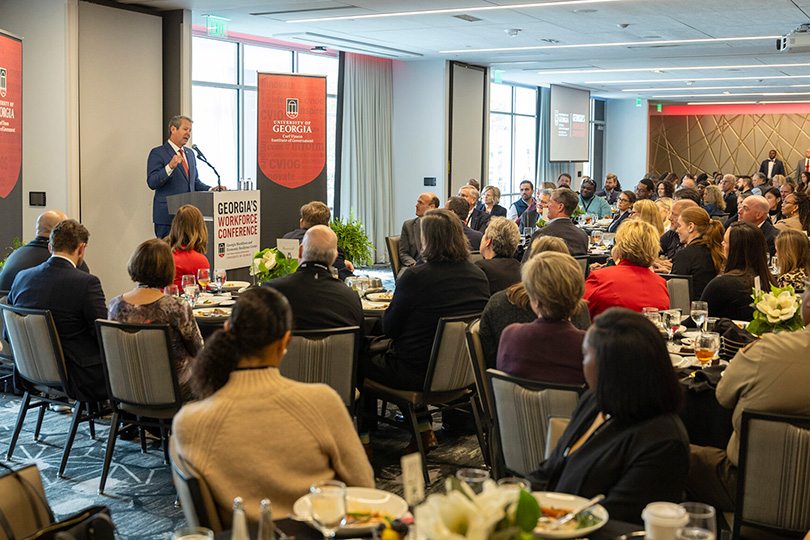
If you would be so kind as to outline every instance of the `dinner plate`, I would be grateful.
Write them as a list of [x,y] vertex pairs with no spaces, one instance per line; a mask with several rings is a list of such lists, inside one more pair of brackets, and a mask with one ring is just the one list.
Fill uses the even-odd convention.
[[231,312],[231,308],[219,306],[220,307],[210,307],[199,309],[195,309],[194,312],[195,317],[204,317],[217,318],[226,317],[230,316]]
[[680,369],[686,367],[690,365],[690,362],[680,355],[672,353],[670,353],[670,359],[673,367]]
[[382,311],[386,309],[389,305],[390,301],[384,302],[379,301],[377,302],[371,302],[366,300],[362,300],[362,308],[365,310]]
[[[609,515],[606,509],[600,505],[596,505],[589,510],[595,517],[600,519],[600,522],[592,526],[579,529],[557,530],[549,531],[535,528],[534,533],[535,537],[551,539],[572,539],[586,536],[604,526],[609,519]],[[562,493],[544,492],[533,492],[532,494],[539,503],[541,507],[553,507],[559,509],[564,509],[571,510],[580,505],[586,503],[588,499],[572,495]]]
[[201,295],[195,305],[195,308],[199,308],[219,306],[224,302],[230,300],[230,297],[216,296],[212,295],[204,296]]
[[390,302],[393,297],[393,292],[388,292],[383,291],[383,292],[366,293],[366,299],[373,302]]
[[243,288],[250,286],[250,283],[245,281],[235,281],[229,280],[225,282],[222,288],[222,291],[236,291]]
[[[346,487],[346,493],[347,513],[362,513],[369,512],[387,515],[392,519],[400,519],[408,512],[408,506],[405,500],[398,496],[379,489],[357,487]],[[308,494],[296,500],[293,506],[293,513],[298,519],[311,520],[311,502]],[[365,533],[370,533],[380,522],[379,520],[372,523],[358,523],[344,526],[339,529],[337,534],[348,533],[354,536]],[[310,520],[306,522],[315,528],[315,523]]]
[[700,331],[696,330],[691,330],[693,331],[684,332],[683,335],[686,338],[693,340],[698,337],[701,333]]

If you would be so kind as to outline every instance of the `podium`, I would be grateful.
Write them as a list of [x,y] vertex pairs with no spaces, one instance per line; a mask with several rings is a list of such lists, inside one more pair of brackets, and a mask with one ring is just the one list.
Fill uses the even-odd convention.
[[233,275],[229,274],[229,279],[248,280],[248,270],[255,252],[260,250],[261,213],[260,208],[260,191],[191,192],[176,194],[167,197],[168,212],[173,216],[181,206],[188,204],[193,205],[201,211],[208,232],[207,257],[212,272],[217,269],[233,270]]

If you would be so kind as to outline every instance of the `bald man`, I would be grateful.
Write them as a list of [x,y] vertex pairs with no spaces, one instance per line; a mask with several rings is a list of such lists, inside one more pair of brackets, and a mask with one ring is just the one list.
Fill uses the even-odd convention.
[[[50,258],[48,246],[50,233],[55,226],[68,218],[66,214],[57,210],[49,210],[39,215],[36,222],[36,237],[26,244],[10,254],[0,274],[0,291],[9,291],[16,276],[20,271],[40,265]],[[89,273],[87,265],[83,262],[79,269]]]
[[294,330],[308,330],[354,326],[362,327],[363,317],[362,305],[357,293],[332,276],[331,267],[337,257],[337,237],[329,227],[322,225],[315,225],[307,229],[300,247],[299,265],[296,272],[264,283],[265,286],[273,287],[287,297],[292,309]]
[[760,228],[764,235],[768,244],[769,253],[772,257],[775,253],[775,240],[780,231],[774,227],[769,218],[769,213],[770,205],[765,197],[758,195],[752,195],[743,200],[738,209],[739,221],[749,222]]

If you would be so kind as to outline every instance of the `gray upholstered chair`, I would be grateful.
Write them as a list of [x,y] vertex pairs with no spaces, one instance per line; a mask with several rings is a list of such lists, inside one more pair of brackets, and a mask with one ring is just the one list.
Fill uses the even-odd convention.
[[101,416],[102,411],[91,412],[90,403],[76,399],[70,391],[71,387],[60,340],[51,313],[47,310],[28,309],[4,304],[0,304],[5,327],[8,334],[17,372],[26,387],[16,423],[7,454],[6,459],[11,460],[27,411],[34,408],[39,408],[34,439],[38,438],[44,414],[50,402],[73,407],[73,415],[68,435],[66,439],[58,474],[62,478],[69,454],[80,423],[88,421],[91,437],[95,439],[95,433],[93,420]]
[[[122,424],[127,423],[143,428],[150,427],[160,430],[166,463],[168,464],[168,433],[171,427],[171,421],[182,405],[182,398],[179,388],[178,377],[172,352],[171,337],[168,324],[133,324],[116,322],[98,319],[96,325],[108,393],[113,412],[99,488],[99,493],[103,493],[117,437]],[[142,449],[145,445],[141,430]]]
[[[474,415],[479,435],[482,430],[475,400],[475,380],[465,334],[468,324],[480,317],[480,313],[446,317],[439,319],[426,375],[423,391],[409,391],[392,388],[368,378],[364,380],[362,392],[364,399],[379,399],[398,405],[405,415],[408,428],[412,433],[422,458],[423,472],[426,483],[430,482],[426,459],[426,455],[419,432],[416,409],[435,405],[438,411],[457,409],[469,404]],[[374,416],[378,420],[402,428],[402,423],[380,416]]]
[[[736,506],[732,538],[740,539],[742,527],[762,530],[784,537],[803,537],[810,527],[810,416],[759,412],[744,410],[741,419]],[[747,531],[743,531],[746,538],[753,537]]]
[[471,251],[469,257],[469,261],[474,263],[481,260],[484,260],[484,256],[479,252],[481,251]]
[[587,278],[589,273],[589,257],[588,253],[583,255],[579,255],[574,257],[579,264],[583,272],[584,278]]
[[492,394],[492,403],[495,421],[495,454],[496,476],[500,478],[503,474],[524,476],[535,470],[548,454],[547,447],[549,442],[555,445],[556,439],[548,442],[547,438],[552,419],[569,419],[576,407],[579,396],[585,389],[584,385],[575,385],[547,383],[511,376],[498,370],[488,369],[486,375]]
[[38,467],[34,462],[16,469],[0,464],[0,519],[0,540],[9,540],[15,538],[31,538],[40,530],[50,525],[55,521],[54,516],[47,499]]
[[395,281],[396,281],[402,266],[400,259],[398,250],[400,241],[400,236],[391,236],[385,237],[386,245]]
[[341,397],[351,414],[354,414],[356,378],[360,340],[360,326],[342,328],[300,331],[294,331],[285,356],[279,368],[282,375],[293,380],[310,383],[324,383],[333,388]]
[[479,435],[479,443],[481,443],[481,450],[486,464],[491,466],[492,444],[492,428],[494,416],[492,412],[490,391],[485,374],[487,367],[479,332],[480,326],[480,319],[476,319],[467,326],[465,333],[470,356],[471,366],[475,380],[476,388],[476,399],[480,416],[481,433]]
[[670,309],[681,309],[682,315],[689,315],[691,308],[692,275],[660,274],[667,282],[667,288],[670,298]]
[[178,453],[173,439],[170,443],[170,449],[173,483],[177,492],[188,527],[205,527],[210,529],[215,533],[222,531],[222,522],[218,513],[217,507],[209,486],[199,472]]
[[[13,367],[13,357],[10,345],[3,337],[3,333],[4,325],[2,316],[0,316],[0,379],[4,386],[3,392],[8,392],[13,385],[12,381]],[[7,296],[9,291],[0,291],[0,304],[7,304]]]

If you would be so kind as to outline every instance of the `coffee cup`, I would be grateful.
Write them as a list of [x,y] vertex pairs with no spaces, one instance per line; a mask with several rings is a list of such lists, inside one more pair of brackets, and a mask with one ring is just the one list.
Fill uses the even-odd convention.
[[677,531],[687,524],[689,517],[687,511],[681,506],[677,504],[669,502],[654,502],[647,505],[641,514],[645,525],[645,538],[653,540],[675,540]]

